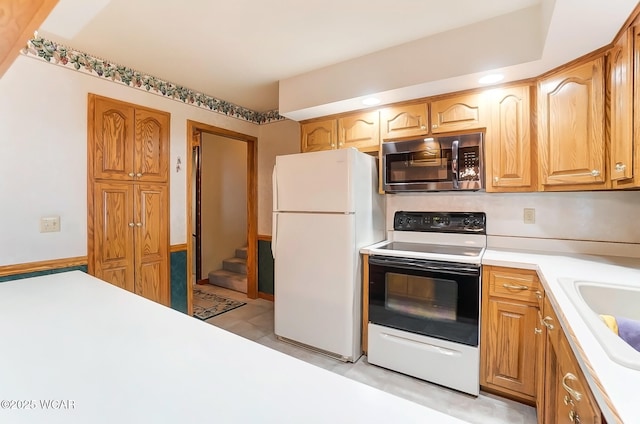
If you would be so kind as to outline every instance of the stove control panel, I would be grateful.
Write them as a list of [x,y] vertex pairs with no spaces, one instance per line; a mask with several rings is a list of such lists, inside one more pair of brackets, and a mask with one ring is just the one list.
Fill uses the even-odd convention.
[[394,231],[403,231],[434,232],[467,233],[486,234],[486,216],[484,212],[417,212],[397,211],[394,216]]

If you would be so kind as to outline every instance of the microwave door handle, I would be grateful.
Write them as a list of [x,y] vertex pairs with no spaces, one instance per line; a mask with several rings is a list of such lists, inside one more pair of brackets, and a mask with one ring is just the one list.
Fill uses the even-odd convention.
[[452,143],[452,160],[451,164],[453,188],[458,190],[459,186],[458,164],[459,150],[458,152],[459,141],[455,139]]

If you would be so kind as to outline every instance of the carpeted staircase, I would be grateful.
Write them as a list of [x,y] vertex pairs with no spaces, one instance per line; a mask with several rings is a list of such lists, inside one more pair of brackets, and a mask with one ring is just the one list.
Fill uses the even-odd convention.
[[247,247],[246,247],[236,249],[234,257],[223,260],[223,268],[219,270],[209,272],[208,276],[210,284],[227,288],[244,293],[247,293],[247,269],[246,265],[247,251]]

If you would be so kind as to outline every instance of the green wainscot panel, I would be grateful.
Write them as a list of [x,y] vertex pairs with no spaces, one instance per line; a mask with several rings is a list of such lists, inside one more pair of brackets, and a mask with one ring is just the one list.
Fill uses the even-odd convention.
[[274,261],[271,250],[271,242],[264,240],[258,240],[258,291],[264,293],[274,295]]
[[170,257],[170,273],[171,295],[171,307],[174,309],[187,314],[187,250],[181,251],[171,252]]
[[0,277],[0,283],[8,281],[16,280],[33,277],[52,274],[77,270],[87,273],[87,265],[81,265],[79,266],[69,267],[52,269],[26,273],[12,275]]

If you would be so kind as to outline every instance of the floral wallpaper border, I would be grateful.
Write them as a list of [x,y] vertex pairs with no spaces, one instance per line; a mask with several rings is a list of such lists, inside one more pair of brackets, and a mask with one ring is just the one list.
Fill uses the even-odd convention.
[[112,63],[72,49],[41,37],[35,37],[29,41],[22,53],[40,58],[49,62],[116,82],[135,88],[141,89],[179,101],[226,115],[258,124],[263,124],[287,119],[276,110],[265,112],[257,112],[211,96],[160,79],[153,76],[136,71],[130,68]]

